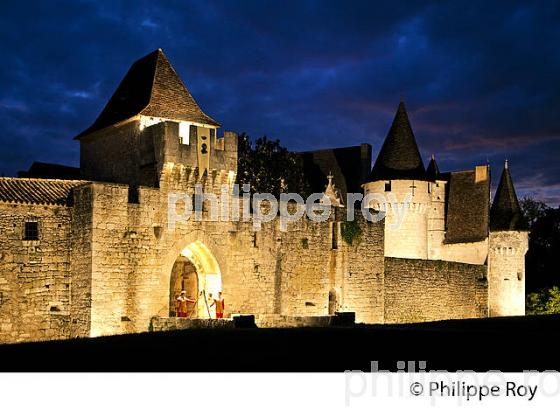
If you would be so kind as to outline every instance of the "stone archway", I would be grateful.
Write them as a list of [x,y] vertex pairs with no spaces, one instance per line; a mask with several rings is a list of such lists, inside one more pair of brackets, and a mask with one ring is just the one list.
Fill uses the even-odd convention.
[[209,249],[198,239],[182,249],[173,266],[170,277],[169,298],[169,308],[170,316],[175,316],[175,309],[176,299],[183,290],[187,292],[187,297],[197,302],[189,308],[188,317],[193,318],[206,318],[213,317],[209,310],[208,303],[208,299],[222,291],[222,287],[221,270],[216,259]]

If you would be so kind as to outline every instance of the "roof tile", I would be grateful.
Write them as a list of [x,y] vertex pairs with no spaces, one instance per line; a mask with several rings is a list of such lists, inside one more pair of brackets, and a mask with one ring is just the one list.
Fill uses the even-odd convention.
[[424,166],[408,116],[403,102],[401,101],[399,105],[390,129],[377,158],[368,180],[373,181],[382,180],[401,179],[424,180],[426,177],[426,172]]
[[159,49],[134,62],[94,124],[78,135],[76,139],[133,117],[137,115],[141,115],[196,122],[216,126],[221,125],[202,111],[173,68],[162,50]]
[[69,197],[73,188],[86,183],[88,181],[66,180],[42,179],[12,178],[0,177],[0,202],[11,203],[39,204],[48,205],[69,205]]

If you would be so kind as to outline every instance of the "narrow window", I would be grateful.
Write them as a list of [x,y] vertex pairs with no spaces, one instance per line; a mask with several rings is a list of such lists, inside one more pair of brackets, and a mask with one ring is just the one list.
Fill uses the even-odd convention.
[[332,249],[337,249],[338,247],[337,228],[337,223],[335,222],[334,221],[331,225],[332,245]]
[[428,183],[428,193],[431,193],[432,189],[432,184],[430,183]]
[[203,194],[198,193],[194,193],[192,196],[192,210],[195,212],[203,212],[204,210],[204,199]]
[[385,184],[385,192],[390,192],[391,190],[391,181],[386,181]]
[[255,249],[256,248],[258,247],[257,238],[257,234],[256,232],[252,234],[252,245]]
[[24,240],[38,240],[39,238],[39,229],[38,222],[25,222],[24,233]]

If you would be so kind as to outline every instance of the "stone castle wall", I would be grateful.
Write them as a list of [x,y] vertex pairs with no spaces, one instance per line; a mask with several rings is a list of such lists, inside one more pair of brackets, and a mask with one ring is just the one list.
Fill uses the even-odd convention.
[[139,167],[139,147],[138,142],[140,133],[139,128],[139,121],[130,121],[118,126],[112,126],[97,132],[92,136],[83,137],[80,141],[80,160],[82,177],[87,180],[98,181],[120,182],[135,185],[140,184]]
[[[489,275],[493,287],[486,284],[486,266],[450,262],[384,257],[383,223],[370,223],[359,217],[362,236],[350,246],[342,239],[341,232],[345,209],[336,209],[330,220],[320,224],[304,219],[289,225],[288,232],[281,232],[278,221],[264,223],[260,231],[255,232],[251,221],[228,222],[194,221],[179,223],[174,231],[168,229],[167,194],[160,189],[140,187],[137,202],[129,202],[129,186],[109,183],[91,183],[75,188],[73,207],[14,205],[2,204],[2,228],[6,233],[2,243],[0,291],[3,295],[0,310],[2,341],[39,340],[148,331],[152,316],[168,316],[171,272],[174,264],[184,248],[195,242],[204,244],[220,266],[223,293],[226,300],[226,314],[253,314],[265,318],[269,315],[298,316],[322,316],[331,313],[333,297],[336,311],[354,311],[358,323],[394,323],[487,316],[488,287],[494,300],[505,300],[502,293],[514,294],[495,285],[504,283],[505,273],[495,268],[505,256],[511,260],[511,268],[523,266],[518,259],[524,253],[508,254],[513,239],[522,244],[524,238],[511,238],[511,233],[495,233],[491,241],[498,248],[490,262],[494,269]],[[42,237],[34,244],[21,240],[25,220],[40,220]],[[517,300],[506,303],[520,304]]]
[[488,260],[489,272],[488,276],[489,294],[489,316],[525,315],[525,255],[528,249],[528,232],[518,231],[499,231],[490,233],[489,246],[490,250]]
[[[171,273],[175,262],[184,248],[195,242],[204,244],[219,264],[227,315],[242,314],[300,316],[328,315],[332,294],[336,295],[336,311],[355,311],[358,322],[377,322],[382,320],[383,246],[383,223],[368,223],[358,216],[362,234],[350,247],[340,236],[340,224],[345,210],[338,210],[324,223],[303,219],[289,225],[288,232],[280,231],[279,221],[264,223],[260,231],[254,232],[252,221],[227,222],[193,221],[178,224],[174,231],[167,229],[167,196],[159,189],[140,187],[138,202],[129,203],[129,186],[110,183],[89,183],[75,189],[73,207],[44,207],[36,205],[2,205],[3,223],[2,263],[0,319],[2,341],[6,342],[92,336],[147,331],[152,316],[169,316],[170,304],[169,298]],[[41,241],[22,243],[22,228],[25,220],[40,220]]]
[[329,293],[334,290],[339,294],[338,309],[357,311],[357,321],[372,322],[381,318],[381,301],[383,265],[382,223],[373,224],[362,220],[363,240],[353,246],[347,246],[339,237],[337,249],[332,249],[331,224],[341,223],[334,221],[324,223],[302,220],[290,225],[288,232],[281,232],[278,220],[264,224],[259,232],[254,232],[252,222],[189,221],[177,224],[175,231],[167,229],[167,197],[160,190],[140,188],[139,203],[127,204],[127,186],[95,183],[91,185],[93,199],[93,222],[91,334],[98,335],[142,331],[148,330],[151,316],[168,316],[170,277],[174,263],[184,248],[195,242],[204,244],[220,266],[223,294],[226,301],[226,315],[241,313],[297,315],[325,315],[329,313]]
[[411,259],[385,258],[385,276],[384,289],[385,305],[384,314],[386,323],[401,323],[453,319],[487,317],[488,289],[486,278],[486,266],[480,265],[473,265],[451,262]]
[[[430,181],[392,180],[390,186],[391,191],[386,191],[385,183],[390,181],[377,181],[364,184],[365,193],[373,193],[380,194],[390,202],[396,199],[396,205],[391,203],[387,204],[387,213],[385,227],[385,257],[439,260],[481,265],[487,263],[488,249],[488,239],[477,242],[451,243],[445,243],[446,223],[446,181],[440,180],[434,182]],[[405,212],[400,226],[398,222],[398,214]],[[406,197],[411,194],[414,189],[414,196],[409,197],[410,203],[404,203]],[[375,200],[371,205],[375,209],[380,209]]]
[[[364,185],[365,194],[376,194],[387,201],[385,205],[380,207],[378,200],[369,203],[375,210],[386,211],[385,222],[385,256],[423,259],[427,259],[428,253],[428,219],[427,212],[429,211],[430,195],[428,187],[429,182],[423,181],[401,180],[391,180],[390,185],[390,191],[386,191],[386,181],[371,182]],[[399,221],[399,215],[403,216]]]
[[91,323],[91,299],[92,295],[91,282],[92,273],[93,229],[93,198],[91,185],[76,187],[73,193],[73,202],[71,226],[70,291],[70,297],[71,337],[84,337],[90,335]]
[[[63,206],[15,204],[0,203],[0,342],[11,342],[65,338],[70,336],[70,295],[71,277],[70,260],[71,238],[71,208]],[[39,222],[39,240],[24,240],[24,230],[25,222]]]
[[[356,215],[361,234],[349,244],[342,238],[347,209],[337,207],[326,222],[313,222],[304,216],[283,231],[277,218],[254,231],[252,219],[238,221],[210,219],[210,209],[205,203],[202,220],[178,221],[172,230],[169,221],[171,213],[181,214],[179,202],[170,201],[171,196],[193,199],[195,184],[201,183],[205,193],[219,194],[224,184],[231,188],[237,169],[237,135],[227,132],[218,140],[214,131],[190,125],[189,144],[181,143],[179,124],[165,121],[142,128],[139,118],[81,139],[81,156],[84,176],[94,181],[74,188],[72,206],[53,206],[0,204],[0,341],[7,342],[107,335],[147,331],[154,316],[167,317],[177,288],[172,275],[175,261],[188,259],[196,269],[200,284],[207,293],[221,289],[226,302],[225,315],[254,314],[259,324],[273,317],[315,317],[355,311],[357,323],[390,323],[487,316],[489,287],[491,312],[516,313],[509,305],[522,303],[519,284],[508,281],[513,271],[522,265],[522,239],[498,233],[491,238],[490,287],[486,283],[486,267],[483,252],[469,244],[457,244],[457,260],[467,257],[478,265],[426,260],[430,257],[446,257],[444,246],[435,253],[429,251],[442,236],[445,186],[422,181],[392,181],[392,192],[400,199],[414,187],[415,193],[400,231],[386,227],[396,221],[391,208],[385,221],[367,222],[358,210]],[[23,226],[27,220],[40,221],[40,241],[23,241]],[[366,192],[384,192],[384,181],[366,187]],[[208,157],[200,158],[201,143],[208,143]],[[232,206],[232,196],[224,196],[218,203]],[[201,300],[196,312],[204,317],[206,310]],[[205,163],[205,172],[199,172],[199,163]],[[399,259],[387,256],[409,257],[414,259]]]

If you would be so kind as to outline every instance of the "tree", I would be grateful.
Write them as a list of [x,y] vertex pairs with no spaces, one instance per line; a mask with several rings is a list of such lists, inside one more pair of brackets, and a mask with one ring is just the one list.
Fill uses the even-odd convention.
[[239,138],[237,184],[250,184],[251,193],[270,193],[279,198],[280,191],[297,193],[305,197],[309,194],[310,188],[303,171],[303,166],[297,155],[289,151],[281,145],[279,140],[270,140],[265,136],[257,139],[253,144],[248,135],[242,133]]
[[543,202],[539,201],[527,196],[525,196],[520,202],[521,210],[530,227],[536,222],[536,220],[543,216],[549,207]]
[[520,203],[522,211],[529,223],[530,230],[529,237],[529,249],[526,255],[526,275],[527,279],[526,286],[528,292],[535,292],[555,286],[560,286],[560,275],[557,259],[560,254],[560,208],[555,209],[549,207],[542,202],[526,197]]

